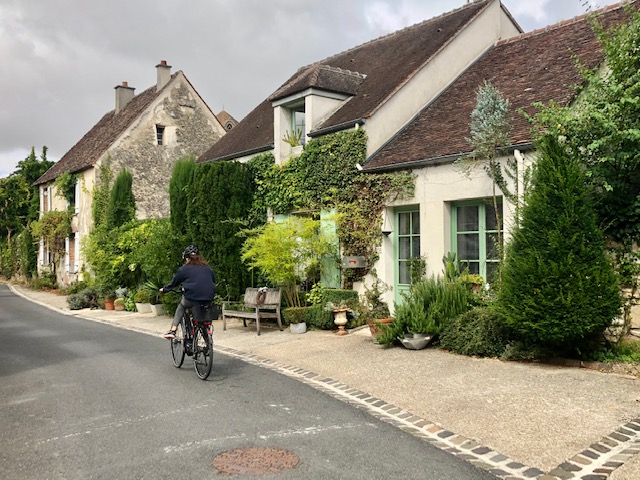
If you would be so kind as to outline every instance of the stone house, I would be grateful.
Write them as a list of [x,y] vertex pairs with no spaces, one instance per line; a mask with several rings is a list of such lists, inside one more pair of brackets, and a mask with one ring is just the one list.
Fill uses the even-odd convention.
[[[570,104],[576,94],[572,86],[581,79],[574,62],[576,56],[587,66],[597,65],[602,60],[598,44],[586,16],[580,17],[525,34],[500,0],[476,0],[450,12],[366,43],[300,69],[221,140],[200,157],[199,161],[246,160],[259,153],[272,151],[279,165],[300,152],[303,147],[292,147],[281,140],[302,131],[300,141],[348,129],[365,129],[368,137],[367,159],[360,167],[366,172],[412,171],[417,177],[414,197],[387,206],[384,213],[384,236],[375,268],[379,278],[392,287],[384,296],[389,305],[401,300],[401,293],[410,287],[408,261],[413,255],[427,258],[427,274],[442,273],[442,256],[452,251],[469,266],[471,271],[489,277],[498,260],[492,246],[499,228],[507,238],[514,213],[513,205],[499,199],[502,222],[498,226],[492,204],[492,182],[480,167],[466,176],[453,162],[472,150],[468,144],[470,115],[475,105],[477,89],[488,80],[511,102],[513,117],[509,155],[517,159],[520,171],[532,160],[532,140],[528,123],[517,111],[521,108],[532,112],[531,103],[554,101],[562,105]],[[623,13],[620,5],[604,9],[605,21],[614,21]]]
[[[58,280],[65,284],[81,278],[84,261],[80,247],[81,241],[92,229],[92,192],[99,179],[100,167],[108,163],[114,178],[124,167],[132,173],[137,219],[168,217],[169,213],[168,185],[173,167],[176,161],[187,156],[197,157],[226,134],[227,130],[200,96],[182,71],[171,73],[171,66],[162,60],[157,66],[157,84],[138,94],[125,82],[115,87],[115,109],[105,114],[63,157],[34,183],[39,186],[41,203],[40,208],[41,214],[50,210],[62,210],[70,207],[66,199],[56,191],[54,180],[67,171],[77,177],[73,206],[72,235],[66,240],[66,253],[62,265],[57,265]],[[41,242],[39,253],[39,270],[49,268],[51,259],[46,246]]]

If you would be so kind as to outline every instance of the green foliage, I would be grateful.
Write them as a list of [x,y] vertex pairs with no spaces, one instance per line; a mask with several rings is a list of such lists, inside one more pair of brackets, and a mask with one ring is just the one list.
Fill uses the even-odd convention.
[[502,357],[507,347],[510,336],[504,319],[496,308],[478,306],[454,318],[444,325],[440,337],[440,344],[441,348],[463,355],[485,357]]
[[302,131],[301,129],[297,129],[292,133],[287,130],[283,139],[282,140],[286,143],[293,147],[299,146],[301,141],[302,135]]
[[108,229],[112,229],[120,227],[135,218],[135,201],[132,189],[133,178],[131,173],[127,170],[123,169],[116,178],[110,192],[106,218],[106,225]]
[[29,185],[31,190],[30,201],[30,205],[28,215],[28,222],[38,219],[40,206],[39,197],[39,187],[32,184],[37,181],[46,171],[54,165],[54,162],[47,160],[47,147],[43,145],[41,154],[39,160],[35,154],[35,150],[33,146],[28,157],[17,163],[16,169],[12,175],[20,176],[24,178],[27,185]]
[[54,185],[55,185],[57,194],[66,200],[70,206],[75,200],[75,195],[76,185],[78,180],[78,176],[69,172],[64,172],[55,179]]
[[185,214],[189,200],[189,186],[193,180],[193,176],[196,166],[194,157],[188,157],[183,159],[178,160],[174,166],[169,184],[170,204],[170,216],[171,224],[175,232],[179,235],[186,235],[187,231],[187,218]]
[[149,291],[143,288],[137,290],[134,295],[134,301],[137,303],[149,303],[150,299],[150,295]]
[[18,273],[25,278],[28,278],[37,274],[37,252],[38,246],[31,233],[30,228],[25,228],[18,236],[15,245],[17,245]]
[[241,260],[240,253],[243,239],[237,234],[246,227],[246,220],[252,206],[252,182],[247,166],[238,162],[214,162],[196,165],[189,191],[190,202],[187,207],[187,238],[189,242],[198,245],[201,252],[207,260],[216,274],[219,294],[224,298],[238,298],[251,283],[251,275]]
[[409,333],[423,333],[433,335],[439,334],[448,322],[471,308],[475,299],[470,290],[463,283],[456,281],[448,281],[442,277],[431,276],[411,286],[410,291],[405,295],[402,303],[396,305],[393,324],[383,326],[383,332],[378,340],[381,344],[386,345],[390,344],[399,336]]
[[253,197],[252,204],[248,216],[248,225],[254,227],[265,223],[267,212],[267,199],[270,194],[270,189],[271,183],[269,180],[269,176],[274,169],[275,161],[273,154],[269,152],[251,158],[246,164],[248,170],[252,181],[251,181]]
[[540,156],[527,202],[523,209],[520,227],[514,230],[502,271],[502,284],[499,293],[499,305],[508,325],[521,336],[524,342],[553,348],[559,353],[579,353],[589,348],[592,341],[600,336],[620,310],[620,296],[613,267],[605,256],[602,232],[597,227],[590,196],[584,187],[585,176],[578,162],[567,155],[563,147],[552,137],[539,145]]
[[109,203],[109,195],[112,176],[110,165],[110,157],[104,163],[100,164],[99,169],[98,180],[93,189],[92,196],[92,216],[94,228],[95,228],[105,225],[107,221],[107,215]]
[[43,214],[40,220],[31,223],[32,236],[42,239],[51,256],[51,266],[54,273],[56,269],[57,264],[65,252],[65,240],[71,233],[71,218],[69,212],[59,211],[48,211]]
[[0,239],[6,240],[10,242],[13,234],[21,231],[27,224],[29,212],[29,207],[31,203],[32,190],[26,181],[24,177],[18,175],[5,178],[0,178]]
[[552,103],[546,106],[538,105],[539,111],[533,121],[539,136],[561,138],[569,155],[578,160],[587,171],[587,184],[597,201],[595,205],[598,221],[607,236],[622,244],[630,239],[637,242],[640,236],[640,132],[640,15],[635,8],[630,8],[624,21],[608,30],[598,24],[594,25],[603,49],[605,68],[583,69],[585,85],[577,99],[576,105],[561,107]]
[[636,340],[628,340],[613,344],[609,344],[604,349],[594,352],[592,359],[598,361],[608,363],[615,362],[619,362],[640,364],[640,341]]
[[246,232],[248,236],[242,248],[242,259],[250,266],[259,269],[271,283],[282,287],[288,306],[302,306],[296,285],[300,281],[304,279],[308,270],[322,267],[321,262],[323,257],[338,254],[335,250],[335,243],[332,238],[320,229],[320,222],[309,218],[297,217],[292,217],[281,223],[272,222],[263,226]]
[[77,310],[85,308],[98,308],[98,294],[96,290],[92,288],[85,288],[77,293],[71,293],[67,298],[67,300],[70,310]]

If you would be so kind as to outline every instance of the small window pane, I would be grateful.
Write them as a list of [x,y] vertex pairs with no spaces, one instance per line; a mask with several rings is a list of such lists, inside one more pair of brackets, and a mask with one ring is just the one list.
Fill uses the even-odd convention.
[[419,238],[415,238],[415,236],[412,243],[412,257],[419,257],[420,255],[420,243]]
[[410,228],[411,213],[400,213],[398,214],[399,228],[399,235],[409,235],[411,231]]
[[403,261],[399,263],[399,283],[402,284],[410,284],[410,276],[409,272],[408,263],[404,261]]
[[486,233],[486,259],[498,259],[498,233]]
[[412,234],[417,235],[421,234],[420,233],[420,217],[419,212],[412,212]]
[[487,277],[485,280],[490,283],[493,283],[496,279],[497,274],[499,265],[499,263],[495,262],[487,262],[486,265]]
[[478,231],[479,227],[478,216],[478,205],[470,205],[466,206],[457,207],[457,229],[459,232],[466,231]]
[[398,258],[402,260],[405,260],[411,257],[411,242],[409,237],[405,237],[403,238],[399,238],[399,254]]
[[461,261],[460,264],[460,268],[462,271],[466,268],[468,268],[470,274],[479,274],[480,272],[480,262],[472,261]]
[[458,242],[458,246],[457,251],[459,260],[479,260],[479,234],[458,234],[457,238]]
[[[485,209],[486,221],[486,230],[497,230],[497,219],[495,214],[495,210],[492,204],[488,204]],[[502,205],[500,202],[498,205],[498,212],[501,219],[503,218],[502,211]]]

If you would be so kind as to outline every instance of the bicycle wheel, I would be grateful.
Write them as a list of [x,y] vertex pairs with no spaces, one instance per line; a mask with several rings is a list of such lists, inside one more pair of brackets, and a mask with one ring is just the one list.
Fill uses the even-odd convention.
[[213,352],[212,337],[204,326],[199,326],[195,329],[194,344],[194,365],[196,373],[202,380],[206,380],[210,374],[212,369]]
[[171,351],[173,362],[175,367],[180,368],[183,364],[185,355],[184,342],[185,335],[184,328],[184,323],[180,322],[176,331],[176,337],[173,339],[171,339]]

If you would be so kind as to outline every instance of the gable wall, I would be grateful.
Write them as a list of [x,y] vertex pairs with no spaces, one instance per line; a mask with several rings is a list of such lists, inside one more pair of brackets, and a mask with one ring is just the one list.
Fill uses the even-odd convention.
[[[102,160],[109,156],[114,179],[120,170],[126,167],[133,174],[133,187],[136,205],[138,219],[169,217],[169,201],[168,186],[174,164],[177,160],[190,155],[199,156],[226,133],[224,129],[182,76],[178,76],[171,86],[150,107],[114,144]],[[155,124],[165,125],[165,136],[170,144],[166,145],[157,145]]]
[[502,9],[498,0],[488,6],[485,10],[408,82],[402,87],[367,120],[365,126],[368,136],[367,156],[371,155],[405,125],[424,107],[452,82],[497,40],[517,35],[519,31]]

